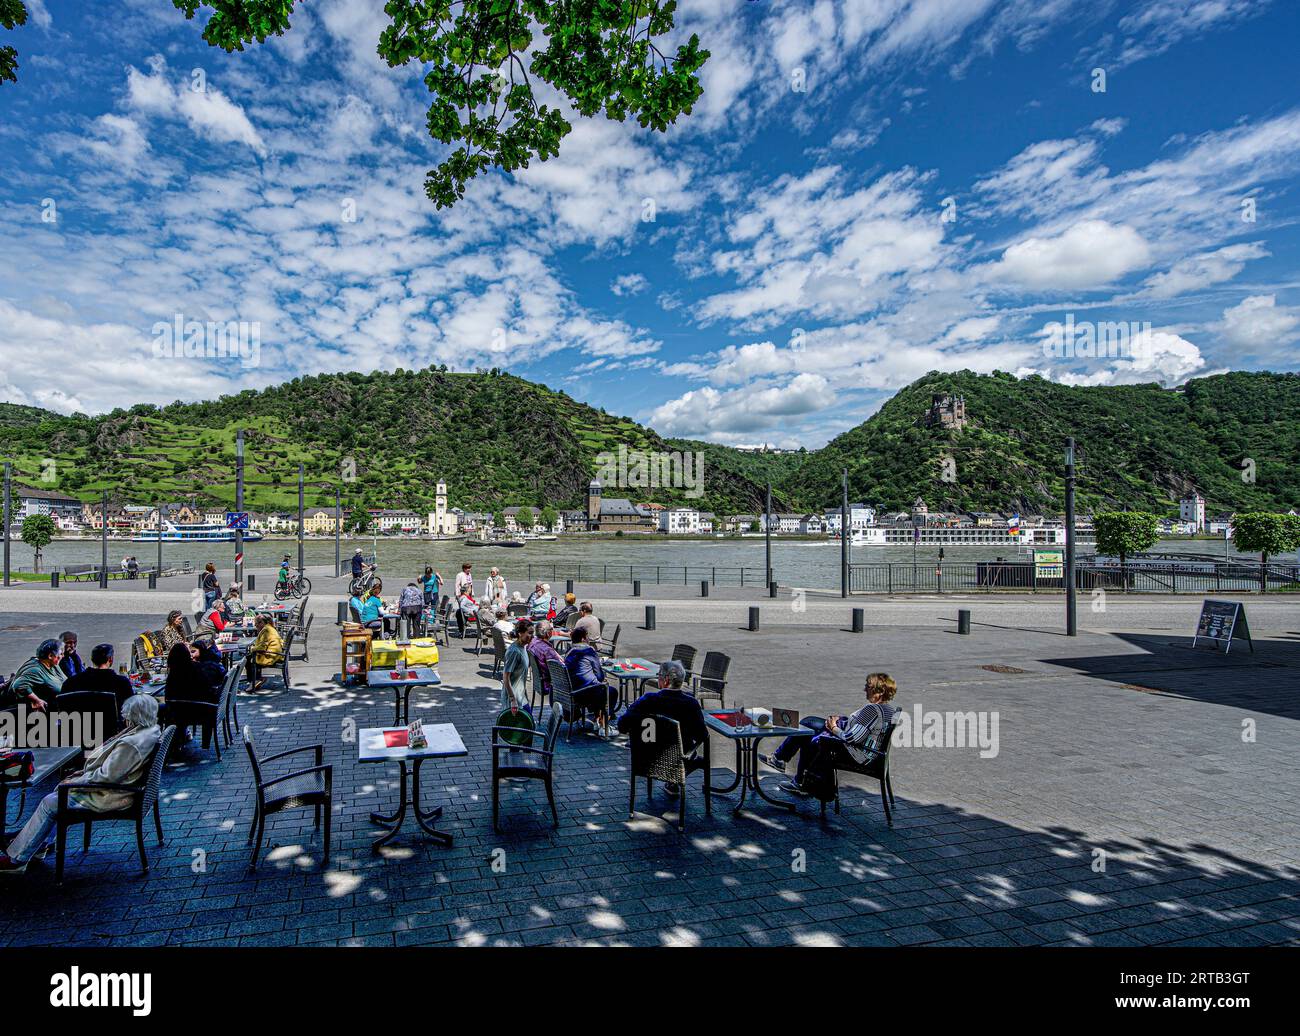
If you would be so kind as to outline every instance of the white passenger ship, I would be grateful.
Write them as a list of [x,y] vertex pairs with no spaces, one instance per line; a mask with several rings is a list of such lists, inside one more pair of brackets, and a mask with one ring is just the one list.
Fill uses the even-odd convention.
[[[202,543],[223,542],[234,543],[236,531],[218,523],[189,523],[181,524],[164,521],[161,536],[162,542],[198,542]],[[160,537],[158,530],[152,528],[130,538],[134,542],[157,542]],[[242,535],[245,543],[254,542],[263,538],[262,533],[254,530],[245,530]]]

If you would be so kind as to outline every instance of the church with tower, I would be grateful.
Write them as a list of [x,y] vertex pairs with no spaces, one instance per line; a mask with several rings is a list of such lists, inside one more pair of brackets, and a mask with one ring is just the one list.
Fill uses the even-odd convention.
[[459,517],[457,513],[448,509],[447,488],[445,481],[440,479],[436,485],[435,510],[428,514],[427,525],[427,532],[431,535],[456,535],[459,530]]

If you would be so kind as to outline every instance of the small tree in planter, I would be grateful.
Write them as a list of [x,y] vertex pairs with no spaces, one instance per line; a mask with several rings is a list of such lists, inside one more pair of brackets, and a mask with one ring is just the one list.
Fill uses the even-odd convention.
[[23,542],[34,549],[34,571],[39,574],[43,548],[49,544],[57,533],[57,527],[52,518],[47,515],[38,514],[27,516],[23,521],[20,535]]
[[1234,515],[1232,521],[1234,545],[1241,551],[1260,554],[1260,588],[1263,593],[1267,588],[1267,564],[1269,556],[1300,549],[1300,518],[1295,515],[1261,512],[1252,512]]
[[1094,527],[1098,553],[1116,555],[1120,558],[1121,579],[1126,590],[1128,586],[1126,562],[1129,555],[1146,550],[1158,541],[1158,516],[1145,512],[1102,512],[1094,515]]

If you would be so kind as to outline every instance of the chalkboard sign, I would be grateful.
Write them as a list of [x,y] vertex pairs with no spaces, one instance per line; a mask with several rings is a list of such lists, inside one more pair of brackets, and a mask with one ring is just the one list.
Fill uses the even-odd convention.
[[1207,599],[1203,603],[1192,645],[1196,647],[1198,640],[1204,638],[1224,645],[1225,654],[1229,650],[1234,637],[1245,639],[1253,652],[1253,642],[1250,636],[1243,603],[1238,602]]

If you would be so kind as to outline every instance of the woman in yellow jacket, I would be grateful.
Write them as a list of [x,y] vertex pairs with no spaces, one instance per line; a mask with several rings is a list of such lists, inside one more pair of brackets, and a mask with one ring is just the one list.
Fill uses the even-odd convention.
[[259,613],[255,618],[256,635],[246,661],[246,671],[252,691],[260,690],[264,682],[261,672],[261,668],[280,665],[283,660],[283,642],[270,617]]

